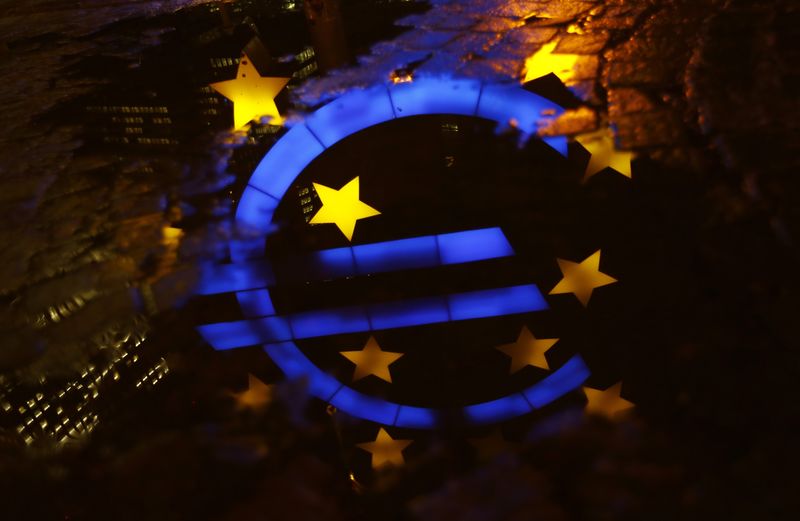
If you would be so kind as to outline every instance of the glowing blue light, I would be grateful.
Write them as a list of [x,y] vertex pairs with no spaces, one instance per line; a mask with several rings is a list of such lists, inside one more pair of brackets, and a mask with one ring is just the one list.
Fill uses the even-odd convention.
[[568,155],[568,140],[566,136],[554,136],[552,137],[543,137],[542,140],[543,141],[552,148],[559,152],[562,156],[567,157]]
[[436,323],[449,322],[449,315],[446,298],[442,297],[433,297],[435,298],[416,299],[369,305],[368,310],[373,330],[378,330],[409,327]]
[[[447,234],[433,235],[316,251],[305,257],[291,259],[289,276],[304,281],[315,280],[327,280],[352,276],[472,262],[513,255],[514,251],[500,228],[489,228]],[[274,276],[262,256],[259,261],[242,259],[236,264],[216,265],[207,268],[196,292],[204,295],[268,287],[274,283]],[[249,246],[258,248],[263,255],[263,238]]]
[[[513,125],[526,135],[536,135],[537,131],[544,126],[547,121],[551,121],[564,112],[561,107],[547,99],[515,86],[507,85],[485,85],[482,91],[477,112],[477,116],[495,121],[502,125]],[[566,151],[558,151],[566,156]]]
[[464,407],[463,411],[466,418],[470,423],[477,424],[491,423],[514,417],[520,416],[528,413],[532,410],[530,405],[520,393],[513,394],[491,401]]
[[536,285],[521,285],[511,287],[456,294],[448,297],[450,312],[453,321],[500,316],[537,311],[548,309],[548,305]]
[[[302,171],[318,156],[323,152],[324,148],[304,124],[300,124],[295,126],[279,139],[271,148],[256,168],[248,184],[270,195],[280,201],[291,184]],[[252,215],[242,214],[242,209],[237,209],[236,221],[245,218],[254,219]]]
[[389,86],[389,90],[397,117],[434,114],[453,114],[469,116],[475,116],[481,91],[481,83],[476,80],[428,77],[416,79],[412,82],[394,84]]
[[265,345],[264,350],[289,379],[302,379],[306,381],[311,395],[328,402],[354,417],[374,421],[388,425],[416,428],[430,428],[434,426],[437,416],[435,411],[427,408],[404,406],[377,398],[369,397],[346,386],[314,365],[292,341]]
[[315,251],[317,252],[311,253],[308,264],[301,262],[297,266],[307,266],[310,275],[314,275],[314,278],[325,280],[346,277],[354,275],[356,271],[352,248],[348,247]]
[[273,316],[250,320],[216,323],[199,326],[198,331],[209,344],[218,350],[223,350],[261,344],[267,342],[280,342],[290,340],[292,336],[287,319]]
[[207,295],[258,288],[262,288],[274,283],[274,277],[268,265],[262,261],[257,262],[209,265],[205,266],[201,280],[196,292],[202,295]]
[[[237,207],[236,221],[245,228],[268,232],[271,215],[291,184],[307,166],[329,146],[362,129],[400,117],[421,114],[449,114],[472,115],[492,120],[501,125],[508,125],[513,121],[522,132],[533,136],[543,122],[551,119],[564,112],[559,106],[546,99],[513,85],[482,85],[473,80],[446,78],[420,78],[412,82],[386,86],[380,85],[364,90],[352,91],[319,109],[306,119],[305,123],[295,125],[275,143],[256,168]],[[259,246],[251,243],[231,244],[231,255],[234,260],[247,258],[258,252]],[[567,155],[567,138],[559,136],[543,138],[545,142],[562,154]]]
[[370,331],[369,321],[364,307],[348,307],[325,310],[319,310],[291,315],[289,319],[296,338],[301,339],[348,333]]
[[[292,341],[265,345],[264,350],[289,379],[302,379],[306,381],[311,395],[330,403],[353,417],[399,427],[428,429],[439,423],[439,412],[433,408],[408,406],[364,395],[343,384],[314,365]],[[541,407],[579,387],[589,375],[582,359],[576,355],[550,376],[525,391],[530,394],[535,388],[538,398],[535,404],[518,392],[499,399],[467,406],[462,409],[468,423],[479,424],[503,421],[528,413],[535,407]]]
[[271,300],[270,292],[266,289],[260,289],[249,291],[239,291],[237,294],[237,299],[245,317],[250,318],[270,316],[275,315],[275,310]]
[[[267,342],[277,342],[293,339],[301,339],[340,334],[419,326],[444,322],[501,316],[542,310],[547,309],[547,304],[535,284],[508,287],[455,294],[445,297],[431,297],[358,306],[311,311],[293,314],[286,317],[268,317],[257,319],[204,325],[199,327],[201,333],[212,346],[218,349],[229,349],[234,347],[250,345]],[[248,311],[257,311],[253,306]]]
[[380,85],[368,89],[351,91],[322,107],[306,118],[305,124],[325,147],[329,147],[348,136],[368,127],[394,119],[395,115],[386,86]]
[[540,408],[581,385],[590,376],[590,371],[580,356],[577,355],[572,358],[554,373],[535,385],[522,392],[526,398],[534,407]]
[[352,248],[357,268],[359,274],[366,274],[436,266],[439,262],[437,251],[437,244],[435,235],[355,246]]
[[508,419],[525,414],[536,408],[540,408],[554,401],[564,395],[578,388],[589,377],[590,373],[583,360],[579,355],[575,355],[556,371],[543,380],[520,393],[513,394],[493,401],[464,407],[464,414],[470,423],[489,423]]
[[423,429],[432,428],[438,423],[438,413],[433,409],[421,407],[414,407],[405,405],[401,405],[398,412],[396,419],[393,425],[398,427]]
[[284,342],[264,346],[265,351],[284,373],[289,380],[304,379],[308,386],[308,392],[313,396],[327,401],[344,386],[338,380],[322,371],[311,362],[297,347],[293,342]]
[[342,386],[328,401],[332,405],[345,412],[350,414],[354,411],[356,417],[388,425],[392,425],[398,414],[399,405],[382,399],[367,396],[346,386]]
[[241,197],[238,205],[236,218],[238,223],[244,227],[262,232],[268,232],[273,225],[272,222],[273,214],[280,201],[273,196],[265,193],[257,188],[248,185],[245,189]]
[[265,238],[262,234],[254,237],[231,239],[229,242],[229,248],[231,260],[235,262],[244,262],[256,258],[264,258]]
[[494,258],[512,256],[514,251],[501,229],[491,228],[437,235],[438,245],[442,264],[447,265],[466,263]]
[[[272,147],[255,170],[239,202],[235,219],[242,233],[229,242],[230,255],[235,264],[207,270],[199,291],[203,294],[236,291],[243,314],[251,320],[204,325],[197,329],[216,350],[266,343],[265,350],[289,378],[306,378],[312,395],[332,403],[353,416],[399,427],[432,428],[438,423],[439,413],[434,409],[397,404],[358,393],[316,367],[291,340],[336,334],[413,326],[542,310],[548,307],[536,285],[526,285],[436,297],[309,312],[277,317],[266,286],[273,283],[273,275],[264,257],[266,235],[274,228],[273,218],[279,202],[300,173],[328,147],[362,129],[400,117],[429,114],[453,114],[488,118],[503,126],[514,125],[525,135],[535,135],[540,126],[564,112],[558,105],[514,85],[483,85],[473,80],[438,78],[419,78],[409,82],[349,92],[310,115],[304,123],[294,126]],[[293,276],[311,275],[325,280],[349,276],[471,262],[513,255],[513,250],[499,227],[319,251],[294,261]],[[520,393],[462,409],[469,422],[482,423],[507,419],[544,405],[583,383],[589,372],[580,357],[575,357],[546,379]],[[562,154],[567,155],[566,137],[549,137],[542,140]],[[263,264],[250,261],[261,257]]]

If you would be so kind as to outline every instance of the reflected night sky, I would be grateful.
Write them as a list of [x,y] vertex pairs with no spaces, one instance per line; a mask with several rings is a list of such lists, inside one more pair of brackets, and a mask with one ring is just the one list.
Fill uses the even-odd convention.
[[[791,421],[800,414],[795,383],[800,365],[795,332],[800,187],[796,175],[796,10],[787,2],[692,0],[174,0],[8,1],[0,2],[0,198],[4,214],[0,260],[0,491],[2,519],[274,520],[789,519],[798,483]],[[454,79],[476,87],[473,112],[442,114],[432,106],[458,106],[462,90],[432,100],[407,94],[419,86]],[[302,162],[301,172],[274,194],[280,172]]]

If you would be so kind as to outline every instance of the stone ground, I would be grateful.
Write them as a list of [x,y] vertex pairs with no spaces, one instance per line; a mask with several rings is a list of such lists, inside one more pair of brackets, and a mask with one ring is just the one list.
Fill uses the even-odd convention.
[[[555,52],[579,55],[568,86],[571,110],[554,131],[571,136],[612,125],[620,149],[637,152],[638,162],[655,174],[642,181],[665,192],[658,211],[668,212],[669,195],[687,189],[703,203],[697,262],[714,297],[706,302],[721,324],[748,322],[736,331],[710,325],[695,345],[675,346],[675,366],[690,381],[703,381],[703,371],[714,364],[718,376],[682,399],[682,425],[668,427],[649,417],[619,426],[600,423],[543,443],[533,440],[513,453],[448,478],[420,493],[398,476],[387,476],[360,500],[349,499],[333,469],[317,458],[288,450],[278,469],[226,468],[241,490],[219,493],[235,509],[205,514],[187,506],[198,495],[215,493],[216,481],[202,475],[197,463],[215,450],[252,450],[252,438],[219,439],[200,422],[189,431],[162,431],[109,462],[99,451],[31,461],[12,451],[0,460],[7,470],[2,486],[32,500],[37,486],[56,499],[31,517],[107,518],[85,507],[92,501],[78,485],[65,484],[66,476],[99,489],[115,502],[119,518],[182,519],[190,516],[220,519],[270,514],[270,519],[404,518],[441,519],[586,519],[754,519],[788,519],[795,502],[797,454],[787,424],[797,413],[796,290],[800,216],[797,149],[798,101],[795,97],[798,13],[790,1],[702,0],[585,1],[581,0],[433,1],[431,10],[399,21],[410,29],[393,40],[380,43],[353,68],[307,83],[296,98],[298,105],[312,106],[346,89],[389,79],[392,74],[453,74],[518,82],[526,58],[548,42],[559,41]],[[170,327],[169,307],[188,287],[189,275],[211,239],[225,230],[216,222],[224,197],[204,209],[209,222],[175,243],[165,239],[164,230],[176,221],[182,197],[218,191],[226,179],[217,166],[229,153],[223,146],[187,164],[81,154],[82,121],[65,121],[57,115],[60,104],[97,89],[98,80],[67,72],[85,53],[106,52],[131,57],[160,41],[156,32],[134,42],[95,29],[115,21],[172,10],[187,2],[120,2],[106,9],[24,10],[5,2],[0,51],[2,126],[0,133],[0,204],[3,210],[0,292],[6,311],[0,319],[4,340],[0,363],[5,381],[35,381],[40,375],[68,378],[111,339],[150,329],[137,302],[155,291],[163,316],[150,317],[160,327]],[[272,417],[254,424],[269,431],[269,443],[291,445],[268,423],[281,421]],[[139,505],[130,489],[141,486],[148,500]],[[238,476],[250,472],[253,482],[245,487]],[[581,457],[552,457],[574,451]],[[704,426],[693,434],[691,423]]]

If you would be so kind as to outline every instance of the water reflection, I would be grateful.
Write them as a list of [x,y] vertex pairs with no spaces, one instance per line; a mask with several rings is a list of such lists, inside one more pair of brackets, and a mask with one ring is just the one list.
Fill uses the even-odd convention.
[[[3,316],[3,328],[10,340],[0,359],[5,375],[8,408],[14,410],[25,443],[56,441],[79,436],[52,420],[33,430],[26,394],[48,396],[78,386],[83,372],[108,371],[123,355],[107,355],[120,347],[108,336],[119,327],[132,329],[139,343],[146,342],[149,317],[168,310],[191,294],[198,260],[216,256],[218,240],[228,234],[227,218],[240,193],[235,176],[249,173],[281,128],[273,124],[252,124],[242,139],[227,135],[236,106],[211,87],[235,76],[243,52],[276,74],[291,77],[290,90],[319,69],[301,4],[290,2],[173,2],[88,6],[82,10],[46,4],[7,8],[3,14],[4,53],[0,65],[9,81],[2,92],[5,118],[2,162],[4,203],[13,206],[2,260],[3,292],[12,312]],[[98,388],[119,398],[127,387],[138,387],[167,370],[164,359],[143,369],[143,377],[104,380]],[[40,388],[42,377],[65,387],[54,390]],[[98,409],[82,399],[75,410]],[[278,105],[288,107],[288,91],[277,98]],[[26,233],[8,234],[22,225]]]
[[[8,518],[91,517],[81,504],[82,490],[97,490],[97,512],[136,512],[141,518],[163,519],[166,511],[213,517],[274,513],[287,504],[294,518],[354,518],[344,500],[350,487],[378,492],[382,506],[360,504],[372,519],[403,511],[425,520],[496,508],[479,493],[501,482],[514,508],[556,518],[577,511],[609,517],[643,519],[658,511],[675,518],[696,507],[728,503],[742,476],[783,477],[769,462],[791,445],[780,419],[794,407],[793,338],[797,215],[792,203],[798,184],[787,177],[797,159],[786,145],[793,108],[783,90],[792,79],[784,5],[684,0],[630,1],[494,0],[410,2],[342,0],[339,12],[326,1],[256,1],[66,2],[37,0],[0,7],[0,104],[0,202],[4,212],[0,258],[1,303],[0,402],[3,447],[45,457],[38,461],[2,459],[4,486],[26,500],[20,515],[9,506]],[[374,426],[364,427],[331,407],[323,420],[309,414],[309,402],[297,396],[303,381],[270,406],[236,409],[227,389],[246,397],[250,367],[264,383],[279,376],[276,369],[250,352],[212,359],[191,328],[197,322],[226,319],[232,304],[222,299],[200,306],[188,299],[203,263],[226,258],[221,246],[234,233],[229,218],[255,165],[285,129],[259,121],[232,135],[233,105],[210,85],[235,78],[242,54],[266,60],[270,75],[293,78],[274,102],[281,114],[298,114],[352,88],[441,74],[518,83],[563,105],[567,112],[539,132],[543,136],[570,136],[575,180],[588,173],[586,199],[561,200],[570,212],[580,207],[582,219],[557,218],[552,226],[525,228],[537,241],[567,248],[565,237],[596,236],[606,219],[605,242],[563,255],[581,260],[598,246],[612,263],[611,251],[639,250],[619,279],[640,298],[559,329],[579,337],[595,326],[592,388],[613,390],[615,408],[630,394],[643,404],[644,419],[618,427],[580,419],[584,398],[579,395],[558,425],[538,430],[524,422],[505,426],[500,437],[521,443],[485,466],[473,466],[474,452],[451,441],[391,431],[392,440],[415,439],[406,452],[408,492],[391,495],[399,474],[370,475],[370,454],[353,448],[376,438]],[[468,151],[506,139],[461,121],[435,121],[435,158],[451,181],[437,191],[446,220],[460,221],[466,215],[454,204],[464,166],[482,164]],[[320,206],[309,181],[297,187],[290,223],[300,229]],[[524,219],[543,215],[519,189],[497,198]],[[92,464],[48,460],[49,450],[87,443],[74,451]],[[287,457],[280,479],[265,477],[264,457]],[[386,141],[383,162],[411,162],[395,143]],[[130,482],[151,483],[144,503],[126,490]],[[315,297],[308,287],[283,296],[289,304]],[[615,336],[603,323],[625,321],[624,336]],[[489,194],[497,183],[485,182],[473,191]],[[360,173],[341,168],[342,184]],[[726,476],[729,461],[735,461],[737,480]],[[713,476],[718,489],[693,476]],[[633,178],[603,174],[607,166]],[[52,493],[54,501],[41,502],[42,489]],[[624,377],[623,397],[614,384]],[[374,161],[369,171],[387,169]]]

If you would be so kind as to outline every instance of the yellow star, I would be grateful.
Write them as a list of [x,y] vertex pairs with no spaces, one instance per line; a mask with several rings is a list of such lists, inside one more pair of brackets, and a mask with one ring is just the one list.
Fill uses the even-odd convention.
[[309,224],[335,223],[347,239],[351,241],[357,220],[379,215],[380,212],[359,200],[359,178],[358,175],[338,190],[327,187],[317,183],[312,183],[321,200],[323,205],[311,220]]
[[523,326],[516,342],[495,347],[510,357],[511,361],[510,373],[514,373],[529,365],[549,370],[549,366],[545,356],[546,351],[552,347],[559,339],[536,339],[527,326]]
[[635,404],[621,397],[622,381],[603,391],[586,387],[582,388],[588,401],[585,410],[589,414],[601,415],[611,419],[618,415],[618,413],[632,409]]
[[247,390],[237,393],[231,393],[236,402],[237,409],[243,409],[260,410],[270,403],[272,395],[272,386],[266,384],[252,374],[249,374],[249,386]]
[[406,447],[412,443],[412,440],[395,440],[382,428],[380,428],[376,440],[372,442],[361,443],[357,444],[358,447],[372,454],[371,464],[373,469],[378,469],[388,465],[401,465],[405,462],[402,452]]
[[280,124],[282,120],[276,105],[274,99],[289,81],[289,78],[271,77],[262,77],[247,55],[243,54],[240,60],[235,79],[210,84],[212,88],[233,102],[234,106],[234,129],[238,130],[246,126],[250,121],[265,116],[271,116],[271,124]]
[[587,180],[607,167],[609,167],[628,178],[632,178],[631,161],[634,156],[632,152],[618,150],[615,145],[613,132],[610,128],[606,128],[593,132],[576,136],[575,139],[591,154],[591,158],[585,172],[584,181]]
[[526,59],[524,70],[524,78],[523,83],[545,76],[551,72],[557,76],[561,81],[565,83],[573,77],[575,66],[579,57],[577,54],[554,54],[553,52],[559,41],[555,40],[544,45],[532,55]]
[[574,293],[578,299],[586,307],[594,289],[617,282],[617,280],[599,271],[599,264],[602,250],[598,250],[583,261],[579,263],[561,259],[557,259],[558,263],[563,275],[561,281],[550,291],[549,295],[569,293]]
[[392,382],[389,366],[404,355],[400,353],[386,352],[382,351],[376,340],[371,336],[362,351],[352,351],[340,352],[341,355],[345,357],[356,365],[353,377],[353,382],[371,374],[388,382]]

